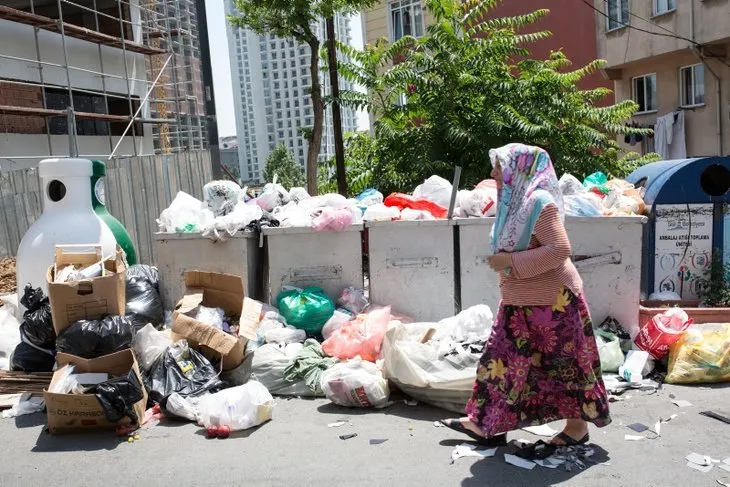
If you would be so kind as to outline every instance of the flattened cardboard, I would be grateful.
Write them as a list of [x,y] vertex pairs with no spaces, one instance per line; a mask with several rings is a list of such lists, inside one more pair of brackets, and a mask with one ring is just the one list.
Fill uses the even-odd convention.
[[[44,395],[46,406],[49,430],[51,434],[62,434],[104,429],[113,429],[118,424],[129,424],[129,418],[119,423],[112,423],[107,420],[102,407],[94,394],[59,394],[46,391]],[[54,374],[49,389],[51,389],[59,379],[65,367],[74,364],[76,373],[107,373],[112,377],[126,376],[131,368],[143,385],[142,379],[136,359],[132,350],[128,349],[94,359],[86,359],[63,353],[58,353],[56,358],[59,368]],[[133,408],[139,419],[143,418],[147,401],[147,392],[143,389],[143,399],[136,403]]]
[[81,281],[58,283],[54,282],[56,264],[65,265],[73,264],[90,265],[99,261],[96,252],[61,253],[62,262],[54,262],[47,272],[47,283],[54,329],[58,335],[76,321],[88,319],[98,319],[106,315],[124,315],[126,304],[126,264],[122,250],[118,245],[115,259],[110,259],[105,262],[105,268],[114,274]]
[[239,323],[239,335],[240,335],[250,340],[256,340],[258,327],[263,318],[263,316],[266,312],[265,305],[260,302],[247,297],[244,300]]
[[225,332],[198,321],[190,316],[199,305],[210,307],[221,307],[228,315],[241,316],[245,296],[243,279],[239,276],[197,271],[190,271],[185,273],[186,292],[176,307],[173,317],[172,331],[177,337],[186,339],[190,346],[198,350],[211,361],[216,362],[221,361],[223,370],[230,370],[236,368],[243,362],[245,354],[245,348],[247,341],[245,337],[235,337]]

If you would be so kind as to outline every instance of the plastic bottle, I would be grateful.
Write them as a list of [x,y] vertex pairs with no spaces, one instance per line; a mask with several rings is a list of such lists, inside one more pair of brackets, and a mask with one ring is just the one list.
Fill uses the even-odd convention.
[[43,159],[39,164],[40,183],[43,195],[43,213],[23,236],[17,252],[17,289],[22,291],[29,282],[34,288],[40,287],[47,294],[46,274],[54,259],[56,245],[65,244],[101,245],[103,255],[113,255],[116,248],[116,240],[111,230],[93,211],[91,197],[89,190],[89,179],[92,175],[92,163],[89,159],[66,158]]
[[125,253],[127,261],[129,266],[137,264],[137,257],[135,248],[131,237],[122,223],[109,213],[105,205],[105,177],[106,171],[105,164],[101,161],[93,159],[92,164],[93,173],[91,179],[91,190],[92,204],[94,211],[101,220],[105,222],[115,236],[116,241]]

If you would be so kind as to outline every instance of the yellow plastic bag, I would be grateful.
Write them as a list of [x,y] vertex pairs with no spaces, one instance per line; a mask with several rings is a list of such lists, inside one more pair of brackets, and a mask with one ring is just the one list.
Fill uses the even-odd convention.
[[665,382],[676,384],[689,384],[730,382],[730,324],[704,324],[691,326],[670,349],[668,372]]

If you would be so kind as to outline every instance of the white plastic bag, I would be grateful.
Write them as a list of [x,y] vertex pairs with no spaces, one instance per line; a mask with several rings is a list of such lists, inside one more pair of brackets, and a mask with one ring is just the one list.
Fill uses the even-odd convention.
[[304,200],[310,199],[311,197],[307,191],[303,188],[299,187],[292,187],[289,192],[291,200],[297,203]]
[[209,210],[211,210],[216,217],[226,215],[232,212],[238,202],[241,198],[241,188],[237,183],[226,180],[212,181],[204,185],[203,190],[204,200]]
[[312,223],[312,219],[311,212],[293,202],[291,202],[275,209],[272,214],[280,223],[280,227],[284,228],[299,227],[311,227]]
[[198,406],[198,421],[200,425],[207,428],[213,426],[228,426],[233,431],[238,431],[254,427],[272,419],[272,410],[274,405],[273,398],[267,389],[260,382],[250,381],[245,384],[231,388],[203,397]]
[[342,231],[350,227],[353,223],[354,215],[347,208],[335,209],[327,207],[323,209],[319,215],[312,220],[312,228],[316,231],[332,231],[337,232]]
[[389,207],[382,204],[376,204],[367,208],[363,216],[363,221],[391,221],[399,218],[401,213],[399,209],[395,207]]
[[20,342],[20,338],[19,323],[15,316],[17,312],[16,307],[9,303],[5,303],[5,305],[0,307],[0,370],[8,370],[10,357],[16,347]]
[[362,313],[369,306],[369,302],[365,296],[363,290],[355,288],[351,286],[344,289],[337,300],[337,305],[347,310],[356,315]]
[[493,314],[489,306],[485,305],[475,305],[463,311],[457,315],[440,321],[437,326],[434,334],[432,340],[437,341],[449,338],[457,342],[485,340],[490,336],[493,324]]
[[458,192],[457,199],[457,206],[462,209],[464,216],[469,217],[481,217],[494,216],[496,212],[497,190],[492,188],[480,188],[472,191],[464,190]]
[[290,202],[291,198],[290,194],[281,185],[269,183],[264,186],[264,189],[260,196],[257,197],[255,201],[264,211],[271,212],[275,207],[282,206]]
[[381,408],[388,405],[389,393],[388,384],[379,368],[374,363],[356,359],[337,364],[324,372],[321,379],[321,387],[328,399],[338,405],[349,407],[372,408]]
[[449,208],[452,190],[452,184],[443,178],[434,175],[424,181],[424,183],[416,187],[413,194],[414,198],[419,199],[425,199],[435,203],[445,208]]
[[303,330],[297,329],[291,326],[287,326],[282,328],[272,329],[265,332],[264,337],[266,343],[288,344],[295,343],[303,343],[306,339],[306,332]]
[[149,371],[153,365],[172,343],[170,330],[157,331],[151,324],[147,324],[135,334],[132,343],[132,347],[140,367],[145,371]]
[[316,395],[303,380],[292,382],[286,381],[283,377],[286,368],[303,347],[301,342],[287,345],[266,344],[254,350],[251,365],[251,379],[259,382],[267,388],[271,394],[285,396],[299,396],[310,397]]
[[433,220],[435,219],[431,213],[427,211],[421,210],[417,210],[406,208],[401,211],[400,220],[409,221]]
[[560,178],[559,183],[559,187],[561,192],[564,196],[573,195],[579,195],[587,192],[588,191],[578,179],[572,175],[567,173]]
[[355,317],[346,310],[344,311],[336,309],[332,317],[325,324],[322,329],[322,335],[325,341],[338,329],[344,325],[352,320]]
[[203,231],[203,237],[224,241],[233,236],[240,230],[244,230],[247,225],[254,221],[261,219],[263,215],[263,210],[257,205],[238,202],[232,211],[224,216],[219,216],[209,223]]
[[602,215],[605,209],[599,196],[591,192],[583,192],[585,193],[571,195],[567,195],[563,197],[565,212],[566,216],[585,217],[597,217]]
[[168,233],[201,232],[213,221],[214,217],[213,212],[206,208],[203,202],[184,192],[179,191],[170,206],[161,213],[160,217],[157,221],[160,232]]
[[220,330],[223,330],[223,323],[225,319],[225,311],[221,308],[210,308],[201,305],[198,308],[194,318],[199,321]]

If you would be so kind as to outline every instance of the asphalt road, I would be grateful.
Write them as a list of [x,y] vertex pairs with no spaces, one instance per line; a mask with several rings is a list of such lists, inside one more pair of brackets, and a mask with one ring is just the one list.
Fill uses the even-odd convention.
[[[613,424],[601,430],[591,429],[597,463],[580,472],[539,468],[529,471],[505,464],[503,455],[509,448],[501,448],[492,459],[463,458],[450,465],[452,448],[466,440],[450,430],[433,426],[434,420],[451,415],[424,405],[408,406],[401,401],[380,411],[353,410],[332,406],[328,401],[278,398],[272,422],[224,440],[207,440],[196,425],[167,422],[141,432],[141,440],[129,444],[107,433],[53,438],[45,432],[45,414],[38,414],[0,421],[1,456],[0,465],[0,486],[173,486],[244,485],[301,486],[356,485],[379,486],[607,486],[716,486],[719,478],[730,482],[730,473],[716,467],[706,475],[686,467],[685,456],[693,451],[719,459],[730,458],[730,425],[702,416],[698,412],[709,409],[730,411],[730,385],[711,388],[665,386],[657,394],[629,391],[630,398],[612,405]],[[662,426],[661,438],[634,442],[624,440],[624,434],[636,434],[625,426],[637,422],[652,426],[659,418],[677,414],[677,418]],[[671,403],[671,395],[692,402],[693,406],[681,409]],[[539,439],[523,431],[511,432],[509,439]],[[327,424],[348,417],[349,425],[330,429]],[[357,433],[355,438],[341,441],[340,434]],[[383,443],[371,446],[370,439],[388,439]]]

